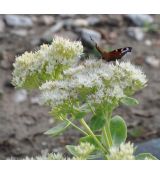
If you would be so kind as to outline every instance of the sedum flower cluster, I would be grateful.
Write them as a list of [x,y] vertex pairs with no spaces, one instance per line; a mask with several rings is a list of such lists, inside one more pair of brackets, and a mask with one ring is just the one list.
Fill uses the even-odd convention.
[[88,103],[95,108],[100,105],[112,104],[113,103],[118,104],[122,98],[132,94],[138,90],[139,90],[145,86],[147,81],[146,77],[142,70],[136,67],[129,62],[123,62],[119,63],[118,61],[114,64],[110,64],[100,60],[93,59],[89,59],[82,64],[78,66],[70,68],[64,71],[64,78],[60,80],[48,81],[41,86],[40,89],[42,92],[42,98],[43,102],[51,107],[53,111],[58,109],[58,110],[62,109],[63,110],[66,105],[69,107],[82,111],[84,108],[85,110],[89,107],[86,107]]
[[63,70],[71,66],[75,63],[76,63],[80,56],[83,52],[83,47],[81,43],[82,42],[75,41],[77,42],[72,42],[66,39],[64,39],[60,37],[55,37],[52,42],[51,45],[45,45],[47,44],[42,45],[38,51],[32,52],[26,52],[22,55],[16,58],[16,60],[14,64],[13,78],[12,82],[14,86],[18,87],[29,88],[37,88],[44,82],[48,79],[53,79],[59,78]]
[[110,148],[110,153],[111,154],[107,155],[109,160],[135,160],[135,156],[133,155],[135,150],[134,145],[129,142],[127,143],[123,143],[119,146],[114,146]]

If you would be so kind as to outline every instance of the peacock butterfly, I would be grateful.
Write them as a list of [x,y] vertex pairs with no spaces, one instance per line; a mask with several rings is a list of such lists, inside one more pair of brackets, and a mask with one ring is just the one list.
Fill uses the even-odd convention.
[[[100,47],[99,47],[97,43],[93,42],[95,43],[95,46],[98,52],[101,54],[101,58],[108,62],[112,61],[116,61],[116,60],[120,59],[129,52],[133,51],[132,50],[132,47],[128,47],[122,48],[117,49],[110,52],[108,52],[104,50]],[[93,41],[92,37],[91,40]]]

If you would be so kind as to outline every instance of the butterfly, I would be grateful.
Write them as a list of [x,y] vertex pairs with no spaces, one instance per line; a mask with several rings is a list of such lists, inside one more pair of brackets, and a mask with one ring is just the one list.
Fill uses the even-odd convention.
[[[100,47],[99,47],[97,43],[93,42],[95,43],[95,46],[98,52],[101,54],[101,58],[108,62],[112,61],[116,61],[116,60],[120,59],[129,52],[133,51],[132,50],[132,47],[128,47],[122,48],[117,49],[110,52],[108,52],[104,50]],[[93,41],[92,37],[91,40]]]

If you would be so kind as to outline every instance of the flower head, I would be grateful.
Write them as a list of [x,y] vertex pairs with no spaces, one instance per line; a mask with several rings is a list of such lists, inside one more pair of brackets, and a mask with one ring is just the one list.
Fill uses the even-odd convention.
[[129,143],[122,143],[121,145],[116,147],[116,146],[111,147],[110,150],[110,154],[108,155],[108,159],[111,160],[134,160],[135,158],[133,154],[135,149],[134,148],[133,144]]
[[34,52],[26,52],[21,56],[17,57],[15,63],[13,64],[14,68],[13,77],[12,83],[16,86],[18,87],[22,87],[31,88],[38,87],[47,80],[52,79],[57,79],[62,72],[62,71],[71,66],[79,60],[79,58],[83,51],[83,47],[81,43],[82,42],[75,41],[77,42],[72,42],[66,39],[64,39],[60,37],[55,37],[52,42],[51,45],[45,45],[47,44],[42,45],[38,51]]
[[[103,104],[112,103],[116,101],[118,103],[122,98],[131,94],[144,87],[147,81],[146,77],[142,71],[138,68],[128,62],[121,63],[117,62],[115,65],[106,63],[101,60],[89,59],[91,60],[86,60],[83,64],[73,68],[73,67],[68,69],[64,71],[64,79],[60,80],[52,81],[47,82],[40,87],[43,93],[42,98],[45,104],[46,103],[50,102],[52,108],[62,105],[69,99],[74,107],[81,107],[85,103],[89,103],[93,106],[97,106],[97,104]],[[78,102],[78,106],[74,101]]]

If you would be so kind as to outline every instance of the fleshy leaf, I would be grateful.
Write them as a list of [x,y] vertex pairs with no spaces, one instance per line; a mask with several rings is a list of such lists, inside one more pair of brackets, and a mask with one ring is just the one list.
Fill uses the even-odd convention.
[[66,145],[66,149],[74,156],[77,156],[77,152],[75,150],[75,146],[71,145]]
[[96,114],[98,115],[94,115],[91,119],[90,124],[91,129],[95,131],[96,130],[98,130],[102,128],[105,124],[106,120],[102,114],[100,115]]
[[122,103],[128,106],[131,106],[139,104],[138,100],[134,98],[129,97],[125,96],[127,97],[123,97],[121,100],[121,104]]
[[123,119],[123,118],[117,115],[113,117],[110,122],[110,127],[113,143],[113,145],[119,145],[124,142],[125,142],[125,141],[127,137],[127,127],[124,120]]
[[137,154],[139,155],[135,156],[136,160],[159,160],[157,158],[150,153],[140,153],[142,154]]
[[67,127],[71,124],[69,122],[65,121],[61,123],[60,123],[56,126],[50,129],[43,134],[54,136],[56,136],[60,134],[66,129],[67,129]]

